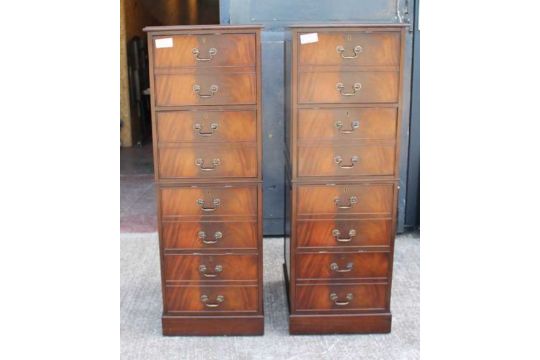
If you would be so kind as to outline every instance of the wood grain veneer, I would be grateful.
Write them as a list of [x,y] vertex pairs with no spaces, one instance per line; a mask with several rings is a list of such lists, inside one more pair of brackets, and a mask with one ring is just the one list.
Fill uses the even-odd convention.
[[214,219],[206,221],[202,220],[190,221],[162,221],[162,233],[163,245],[165,249],[191,250],[195,249],[200,250],[229,249],[246,249],[257,250],[257,238],[258,234],[256,216],[253,220],[240,221],[220,220],[219,221]]
[[256,144],[257,138],[257,115],[255,111],[217,111],[194,110],[190,111],[178,111],[162,112],[157,114],[157,118],[158,140],[159,144],[190,142],[200,143],[229,142],[250,142]]
[[[155,39],[171,38],[174,46],[169,48],[162,48],[159,52],[155,52],[154,61],[154,66],[158,69],[162,68],[169,69],[177,67],[205,67],[228,66],[256,66],[256,38],[255,34],[237,34],[229,33],[227,34],[204,34],[174,35],[154,36]],[[198,49],[198,55],[193,54],[193,49]]]
[[207,255],[193,254],[167,254],[165,258],[166,278],[166,282],[188,282],[199,281],[203,282],[224,280],[233,281],[252,281],[256,282],[258,277],[258,263],[257,255],[249,254],[211,254]]
[[[373,284],[356,284],[352,285],[334,284],[319,285],[307,284],[297,285],[296,297],[297,309],[300,312],[329,311],[332,312],[346,312],[362,310],[365,311],[384,311],[387,306],[386,302],[388,287],[387,283],[377,283]],[[337,295],[332,298],[332,294]]]
[[148,33],[155,174],[156,183],[163,300],[162,326],[164,335],[260,335],[264,332],[262,266],[262,171],[260,27],[256,26],[173,26],[144,28]]
[[[360,333],[385,333],[391,331],[390,297],[399,175],[399,145],[402,110],[402,86],[405,27],[395,24],[313,24],[292,26],[290,40],[286,44],[286,140],[288,151],[286,198],[285,254],[286,264],[285,269],[290,309],[289,330],[292,334]],[[302,44],[301,35],[317,33],[317,41]]]
[[397,108],[325,108],[323,109],[298,109],[298,142],[303,143],[326,141],[339,141],[340,143],[354,141],[355,144],[359,140],[395,140],[397,129]]

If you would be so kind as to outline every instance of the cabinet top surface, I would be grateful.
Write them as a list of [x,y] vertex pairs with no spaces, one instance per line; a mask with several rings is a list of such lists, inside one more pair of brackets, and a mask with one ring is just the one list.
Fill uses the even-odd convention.
[[213,25],[185,25],[163,26],[148,26],[142,29],[143,31],[148,32],[176,31],[204,30],[238,30],[257,29],[261,29],[264,25],[249,24],[251,25],[224,25],[217,24]]

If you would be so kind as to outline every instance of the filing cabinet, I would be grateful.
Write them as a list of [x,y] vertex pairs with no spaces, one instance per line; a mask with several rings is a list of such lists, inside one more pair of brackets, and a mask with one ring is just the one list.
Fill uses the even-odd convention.
[[150,70],[153,139],[163,300],[162,326],[164,335],[251,335],[262,334],[264,329],[263,310],[262,255],[261,91],[260,28],[256,26],[229,26],[202,25],[184,26],[147,27]]
[[385,333],[391,330],[390,298],[399,173],[399,139],[402,98],[403,56],[405,29],[402,25],[358,25],[329,24],[292,26],[289,39],[286,43],[286,140],[288,152],[287,170],[285,267],[290,311],[289,326],[291,334],[338,333]]

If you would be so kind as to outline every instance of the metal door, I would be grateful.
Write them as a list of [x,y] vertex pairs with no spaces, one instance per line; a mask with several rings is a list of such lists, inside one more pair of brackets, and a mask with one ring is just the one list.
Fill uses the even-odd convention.
[[[285,27],[291,24],[308,23],[344,22],[361,23],[413,23],[414,9],[414,0],[343,0],[339,1],[323,0],[220,0],[220,24],[264,24],[262,35],[263,128],[264,226],[264,235],[283,235],[284,205],[284,67],[284,45]],[[404,100],[401,138],[400,165],[401,171],[400,192],[398,204],[398,232],[403,232],[406,202],[408,152],[409,148],[409,126],[411,95],[411,70],[413,51],[413,28],[411,27],[406,40],[404,83]]]

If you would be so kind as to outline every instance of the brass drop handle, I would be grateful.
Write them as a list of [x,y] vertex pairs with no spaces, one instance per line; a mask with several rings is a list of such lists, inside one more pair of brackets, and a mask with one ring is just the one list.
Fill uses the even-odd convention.
[[348,305],[353,298],[353,294],[352,293],[348,293],[346,296],[347,301],[340,301],[338,295],[335,293],[331,293],[330,296],[330,300],[332,300],[336,306],[344,306]]
[[206,240],[207,236],[205,232],[203,231],[199,231],[198,234],[198,238],[205,244],[214,244],[218,242],[218,240],[222,238],[223,234],[219,231],[215,232],[214,235],[214,239],[216,240]]
[[349,134],[353,133],[355,129],[359,128],[360,124],[360,122],[358,121],[352,121],[351,124],[351,128],[349,129],[343,129],[343,125],[342,121],[338,121],[335,123],[335,127],[343,134]]
[[221,160],[218,158],[214,158],[212,161],[212,166],[210,167],[205,167],[204,164],[204,160],[201,158],[197,158],[195,162],[195,165],[199,167],[201,171],[212,171],[216,170],[219,165],[221,165]]
[[352,93],[348,93],[344,92],[343,91],[345,87],[343,83],[339,82],[336,85],[336,89],[339,91],[342,96],[353,96],[357,94],[357,93],[362,87],[361,83],[355,83],[352,87],[353,91]]
[[355,163],[357,163],[359,159],[359,157],[355,155],[351,157],[351,164],[349,165],[344,165],[343,163],[343,159],[342,157],[338,155],[339,156],[335,156],[334,160],[335,162],[340,168],[345,169],[350,169],[354,167]]
[[202,94],[200,93],[201,89],[201,86],[197,84],[196,84],[194,85],[193,86],[193,90],[199,98],[210,98],[212,97],[218,92],[219,88],[218,86],[214,84],[210,86],[209,91],[211,92],[208,94]]
[[223,303],[225,299],[223,295],[218,295],[216,298],[215,303],[209,303],[209,297],[206,295],[201,295],[200,299],[204,304],[206,307],[210,308],[214,308],[218,307]]
[[201,136],[205,136],[207,137],[213,135],[215,131],[218,127],[218,124],[216,123],[211,123],[210,126],[210,131],[201,131],[203,126],[199,123],[197,123],[193,125],[193,129],[197,131],[197,135]]
[[337,208],[342,209],[349,209],[353,207],[358,201],[358,198],[355,196],[351,196],[349,199],[349,204],[345,205],[340,205],[340,199],[335,197],[334,202]]
[[210,278],[214,278],[218,276],[223,270],[223,269],[222,265],[216,265],[214,269],[214,273],[209,273],[207,272],[208,270],[206,266],[204,265],[200,265],[199,268],[199,272],[205,277]]
[[197,205],[199,205],[202,211],[207,212],[212,212],[216,210],[220,205],[220,199],[218,198],[212,200],[213,207],[205,207],[205,200],[201,199],[199,199],[196,201]]
[[200,53],[200,50],[197,48],[193,48],[192,51],[192,53],[197,61],[208,61],[212,60],[213,56],[215,56],[217,53],[217,49],[215,48],[210,48],[208,51],[209,57],[207,58],[201,58],[199,57]]
[[342,273],[351,272],[353,268],[353,264],[354,263],[350,262],[348,263],[347,263],[344,269],[340,269],[339,265],[336,263],[331,263],[330,265],[330,269],[335,272]]
[[345,50],[344,46],[340,45],[339,44],[336,48],[336,51],[340,54],[343,59],[354,59],[358,57],[358,56],[363,50],[362,46],[358,45],[353,48],[353,51],[354,55],[352,56],[344,56]]
[[348,234],[349,234],[349,237],[347,238],[340,238],[341,233],[340,232],[338,229],[333,229],[332,232],[333,237],[334,237],[337,242],[348,242],[352,241],[353,237],[356,236],[356,231],[355,229],[351,229]]

